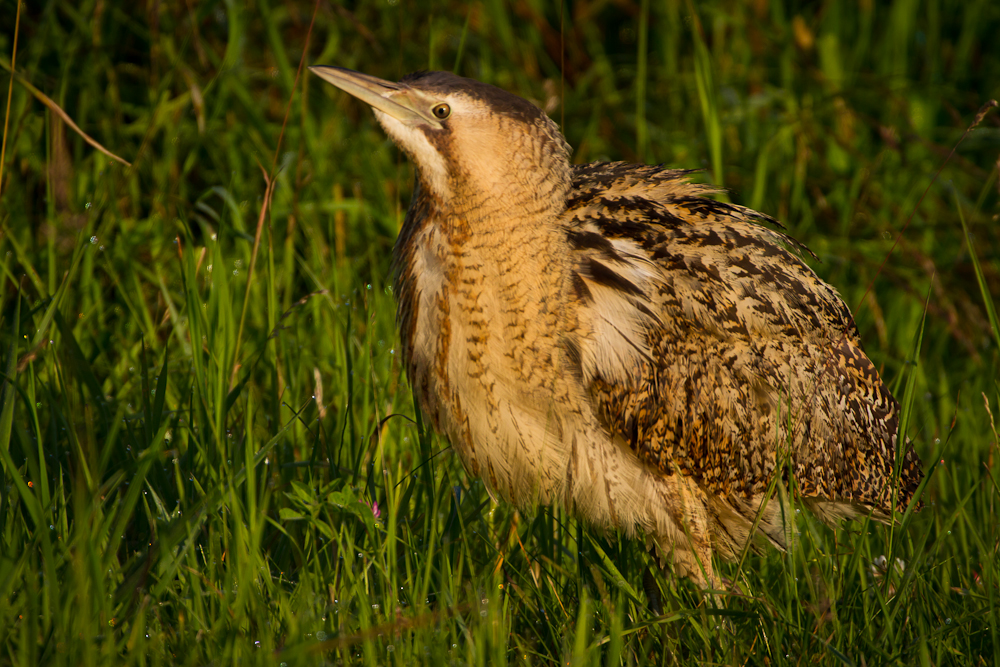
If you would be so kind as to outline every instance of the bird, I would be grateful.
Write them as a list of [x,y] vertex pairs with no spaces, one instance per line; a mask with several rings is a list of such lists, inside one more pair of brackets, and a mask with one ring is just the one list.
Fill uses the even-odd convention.
[[910,505],[922,477],[921,463],[909,440],[898,435],[900,407],[864,350],[853,316],[840,295],[804,262],[806,251],[771,216],[714,198],[719,189],[693,181],[693,171],[621,162],[571,163],[571,148],[556,123],[530,101],[492,85],[446,72],[418,71],[393,82],[339,67],[312,66],[312,73],[370,106],[382,128],[415,165],[415,190],[392,253],[401,354],[422,413],[447,438],[468,473],[481,479],[492,497],[521,507],[562,506],[599,532],[644,540],[662,567],[707,589],[720,585],[712,557],[733,561],[746,549],[786,548],[794,525],[793,498],[826,523],[868,516],[887,523]]

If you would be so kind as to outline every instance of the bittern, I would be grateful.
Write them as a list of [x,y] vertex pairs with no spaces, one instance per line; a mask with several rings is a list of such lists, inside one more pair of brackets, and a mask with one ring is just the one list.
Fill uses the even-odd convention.
[[570,148],[554,121],[529,101],[490,85],[444,72],[417,72],[394,83],[338,67],[312,67],[313,73],[371,106],[380,125],[416,165],[416,188],[394,250],[397,319],[406,369],[422,409],[434,428],[448,438],[469,473],[482,478],[491,495],[523,507],[558,503],[599,529],[644,535],[661,561],[706,587],[715,583],[712,554],[733,559],[747,544],[784,546],[792,523],[787,488],[824,521],[867,515],[886,521],[909,504],[922,475],[918,457],[898,432],[899,406],[864,352],[852,314],[836,291],[802,261],[800,247],[789,237],[760,223],[781,226],[765,214],[710,198],[715,188],[689,182],[689,171],[619,162],[570,165]]

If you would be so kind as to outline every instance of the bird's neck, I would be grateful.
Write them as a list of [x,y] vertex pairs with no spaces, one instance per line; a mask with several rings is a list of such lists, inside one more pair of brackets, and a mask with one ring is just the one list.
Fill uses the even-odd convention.
[[[461,348],[443,350],[442,335],[463,341],[473,339],[482,341],[489,351],[543,366],[549,361],[530,359],[541,340],[556,336],[566,264],[566,239],[559,223],[565,204],[529,207],[516,197],[498,200],[485,197],[474,206],[469,198],[461,208],[440,201],[418,187],[395,249],[398,314],[405,355],[411,360],[413,377],[430,377],[431,360],[458,353]],[[461,361],[455,358],[448,363],[455,367]]]
[[461,424],[486,424],[484,415],[466,421],[462,410],[482,410],[491,400],[532,406],[541,414],[549,408],[559,360],[557,349],[568,251],[559,224],[561,209],[526,211],[514,202],[484,202],[481,206],[458,210],[417,192],[395,247],[397,312],[404,362],[423,410],[436,428],[445,430],[454,442],[481,441],[484,436],[461,431]]
[[570,183],[558,173],[540,173],[536,170],[520,170],[515,163],[500,171],[479,170],[473,178],[459,178],[453,183],[452,196],[441,202],[440,210],[442,215],[457,222],[467,223],[475,228],[476,233],[483,233],[553,220],[559,217],[565,209]]
[[[468,222],[477,233],[554,219],[563,213],[572,178],[567,147],[554,125],[547,130],[555,136],[544,138],[538,135],[542,130],[528,132],[519,126],[509,127],[502,124],[486,133],[464,133],[454,137],[445,149],[448,174],[446,192],[438,197],[442,214],[457,221]],[[421,170],[420,178],[431,175]],[[431,193],[433,188],[421,188],[424,192]]]

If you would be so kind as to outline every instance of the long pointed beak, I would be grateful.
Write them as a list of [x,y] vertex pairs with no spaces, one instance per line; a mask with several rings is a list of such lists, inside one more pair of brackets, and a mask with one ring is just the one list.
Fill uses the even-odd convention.
[[310,70],[322,79],[348,93],[398,121],[409,125],[424,124],[438,129],[442,127],[441,123],[429,113],[429,109],[423,109],[419,97],[414,95],[412,90],[406,86],[344,68],[325,66],[310,66]]

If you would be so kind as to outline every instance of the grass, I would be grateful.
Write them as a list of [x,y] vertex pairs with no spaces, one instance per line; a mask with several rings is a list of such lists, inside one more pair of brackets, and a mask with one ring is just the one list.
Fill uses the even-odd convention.
[[[15,70],[105,148],[132,163],[127,168],[91,147],[23,83],[13,83],[0,200],[0,464],[0,665],[192,664],[1000,665],[997,444],[1000,257],[998,178],[1000,115],[992,111],[947,159],[984,101],[1000,96],[1000,9],[989,0],[792,3],[439,3],[321,4],[310,36],[313,4],[288,1],[141,3],[53,0],[22,7]],[[391,79],[423,66],[448,67],[535,99],[562,125],[579,161],[622,159],[700,168],[734,200],[776,216],[821,258],[814,267],[852,306],[868,352],[904,407],[906,431],[926,465],[925,507],[893,528],[861,522],[832,531],[803,515],[791,549],[718,566],[744,593],[705,598],[687,582],[660,577],[665,614],[653,616],[641,581],[649,560],[641,544],[591,532],[557,508],[525,513],[494,505],[441,439],[423,428],[398,358],[388,257],[411,191],[412,172],[360,104],[296,70],[305,63],[337,64]],[[0,34],[0,61],[9,77],[14,32]],[[3,26],[15,26],[16,2],[0,6]]]

